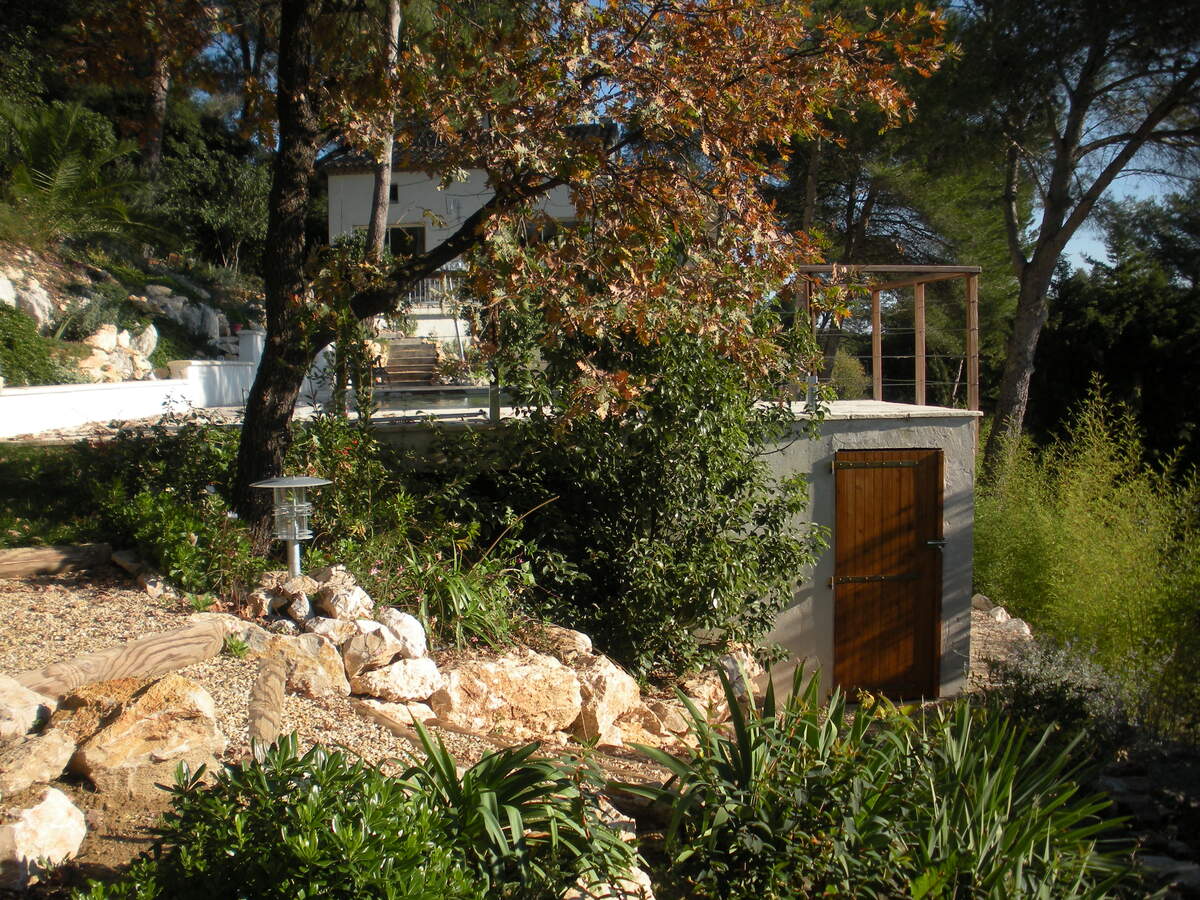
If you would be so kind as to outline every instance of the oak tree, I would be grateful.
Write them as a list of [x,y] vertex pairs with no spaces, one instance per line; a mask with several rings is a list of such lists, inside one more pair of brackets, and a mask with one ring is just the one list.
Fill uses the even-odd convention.
[[[895,75],[904,68],[932,69],[941,58],[941,18],[920,6],[862,25],[786,0],[751,0],[734,4],[689,0],[606,0],[527,0],[520,4],[423,0],[428,26],[399,46],[395,66],[362,64],[366,55],[346,52],[362,40],[379,47],[379,36],[346,33],[352,14],[316,0],[283,0],[279,16],[278,135],[264,273],[267,332],[265,351],[247,405],[234,492],[240,514],[259,521],[266,511],[248,484],[279,472],[297,393],[315,354],[335,337],[337,315],[328,295],[338,292],[360,320],[393,309],[411,285],[467,251],[474,251],[471,286],[487,305],[501,307],[532,280],[540,284],[547,345],[566,335],[617,331],[649,344],[670,331],[692,333],[752,373],[765,371],[779,352],[777,343],[750,326],[753,310],[788,291],[796,264],[814,258],[811,241],[782,227],[761,186],[779,164],[764,148],[786,146],[791,136],[815,137],[833,112],[871,105],[892,125],[904,116],[910,104]],[[411,164],[449,182],[472,168],[485,171],[492,196],[442,243],[386,267],[362,262],[313,272],[303,227],[317,155],[334,135],[366,150],[381,116],[395,115],[397,152]],[[536,216],[534,201],[560,186],[569,190],[580,224],[530,252],[518,252],[511,236]],[[627,373],[591,366],[583,403],[626,402],[650,385],[631,384]]]

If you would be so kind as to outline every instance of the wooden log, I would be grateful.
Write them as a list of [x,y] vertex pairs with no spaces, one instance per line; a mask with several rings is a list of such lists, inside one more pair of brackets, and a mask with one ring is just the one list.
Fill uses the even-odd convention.
[[250,737],[252,748],[257,741],[265,746],[276,742],[282,730],[284,695],[286,679],[286,666],[281,655],[277,653],[269,653],[260,659],[257,677],[251,689],[248,712]]
[[221,652],[227,632],[226,626],[219,622],[205,622],[146,636],[119,646],[77,657],[71,660],[53,664],[41,670],[19,673],[14,679],[31,690],[51,697],[60,698],[86,684],[121,678],[157,676],[212,657]]
[[108,563],[112,555],[112,547],[106,543],[94,543],[76,546],[62,545],[39,547],[26,547],[0,551],[0,578],[17,578],[29,576],[55,574],[63,571],[93,568]]

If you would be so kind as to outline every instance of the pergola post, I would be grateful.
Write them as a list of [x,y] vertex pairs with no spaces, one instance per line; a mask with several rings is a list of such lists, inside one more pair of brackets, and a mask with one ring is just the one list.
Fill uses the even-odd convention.
[[919,282],[914,286],[915,372],[915,404],[923,406],[926,402],[926,333],[925,310],[925,282]]
[[871,290],[872,331],[872,375],[873,399],[877,401],[883,401],[882,338],[880,294],[879,290]]

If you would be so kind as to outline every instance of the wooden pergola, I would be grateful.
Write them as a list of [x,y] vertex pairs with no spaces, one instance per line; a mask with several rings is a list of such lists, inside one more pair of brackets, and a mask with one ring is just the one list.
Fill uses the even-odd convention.
[[966,356],[968,410],[980,410],[979,379],[979,343],[978,282],[981,268],[977,266],[867,265],[826,264],[800,266],[797,271],[806,277],[806,299],[810,299],[814,285],[824,277],[831,284],[853,283],[864,285],[870,294],[872,325],[871,331],[873,400],[881,401],[883,397],[881,292],[910,288],[914,289],[914,325],[915,401],[917,405],[926,405],[925,286],[930,283],[961,278],[966,282]]

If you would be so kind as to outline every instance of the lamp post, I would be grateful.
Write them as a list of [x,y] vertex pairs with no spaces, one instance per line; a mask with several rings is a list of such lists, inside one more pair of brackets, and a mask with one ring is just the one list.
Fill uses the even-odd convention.
[[307,496],[308,488],[331,484],[328,479],[305,476],[284,476],[253,483],[252,488],[272,489],[273,493],[273,537],[288,542],[288,568],[290,576],[294,577],[300,575],[300,541],[310,539],[313,535],[308,523],[313,507]]

